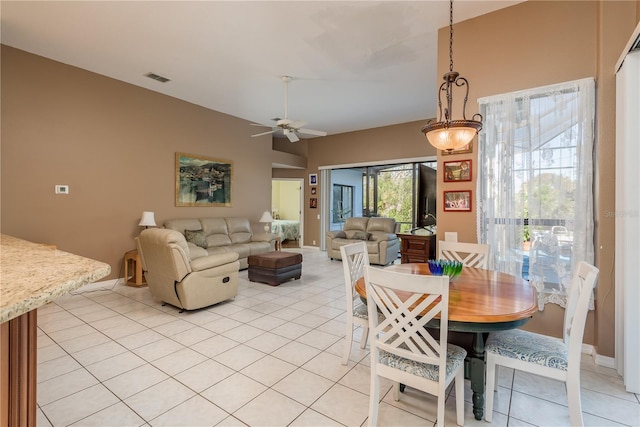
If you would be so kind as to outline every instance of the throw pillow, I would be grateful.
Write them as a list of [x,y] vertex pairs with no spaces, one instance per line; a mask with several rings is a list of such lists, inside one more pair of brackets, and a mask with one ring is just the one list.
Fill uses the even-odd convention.
[[350,231],[345,231],[346,236],[348,239],[363,240],[368,240],[371,234],[363,231],[358,231],[348,230]]
[[209,246],[203,231],[201,230],[185,230],[185,236],[187,241],[205,249]]

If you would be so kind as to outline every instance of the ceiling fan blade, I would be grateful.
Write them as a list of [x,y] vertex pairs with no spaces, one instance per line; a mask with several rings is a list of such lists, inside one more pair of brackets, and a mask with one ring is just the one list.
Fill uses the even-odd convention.
[[269,127],[272,127],[272,125],[269,125],[257,123],[250,123],[251,126]]
[[307,124],[307,122],[303,121],[291,121],[289,124],[290,127],[297,129]]
[[252,137],[256,137],[270,134],[274,133],[274,130],[272,130],[270,131],[264,132],[252,135],[250,136]]
[[292,131],[290,131],[285,133],[285,134],[291,143],[300,141],[296,133]]
[[327,134],[327,132],[323,131],[308,129],[298,129],[298,132],[305,134],[317,136],[326,136]]

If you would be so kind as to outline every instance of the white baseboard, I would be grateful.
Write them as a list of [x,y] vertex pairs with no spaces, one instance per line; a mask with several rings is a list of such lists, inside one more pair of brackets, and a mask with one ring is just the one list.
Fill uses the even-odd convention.
[[596,353],[594,348],[592,345],[584,344],[582,346],[582,353],[591,355],[596,365],[609,368],[616,369],[615,358],[600,355]]
[[319,247],[315,246],[308,246],[304,245],[306,246],[302,246],[302,249],[305,249],[318,251],[320,250]]

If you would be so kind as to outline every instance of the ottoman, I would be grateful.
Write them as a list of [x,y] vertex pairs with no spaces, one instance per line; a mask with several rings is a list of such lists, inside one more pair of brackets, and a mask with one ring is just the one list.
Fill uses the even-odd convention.
[[291,279],[298,279],[301,277],[302,265],[302,255],[297,253],[274,251],[256,255],[250,255],[248,258],[248,280],[255,282],[259,282],[268,284],[272,286],[277,286],[282,283]]

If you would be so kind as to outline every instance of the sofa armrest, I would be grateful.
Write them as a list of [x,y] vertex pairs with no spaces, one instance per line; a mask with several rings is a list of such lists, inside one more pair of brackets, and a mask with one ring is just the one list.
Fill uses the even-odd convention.
[[228,253],[212,255],[195,259],[191,261],[191,267],[193,271],[200,271],[215,267],[234,262],[238,259],[238,254],[234,252],[228,252]]
[[392,233],[375,233],[375,232],[371,234],[370,240],[375,241],[388,241],[397,240],[398,238],[396,234]]
[[344,231],[331,231],[327,232],[327,237],[334,239],[339,238],[346,238],[346,235]]
[[251,241],[256,242],[270,242],[276,239],[277,237],[278,236],[272,233],[257,233],[252,235]]

